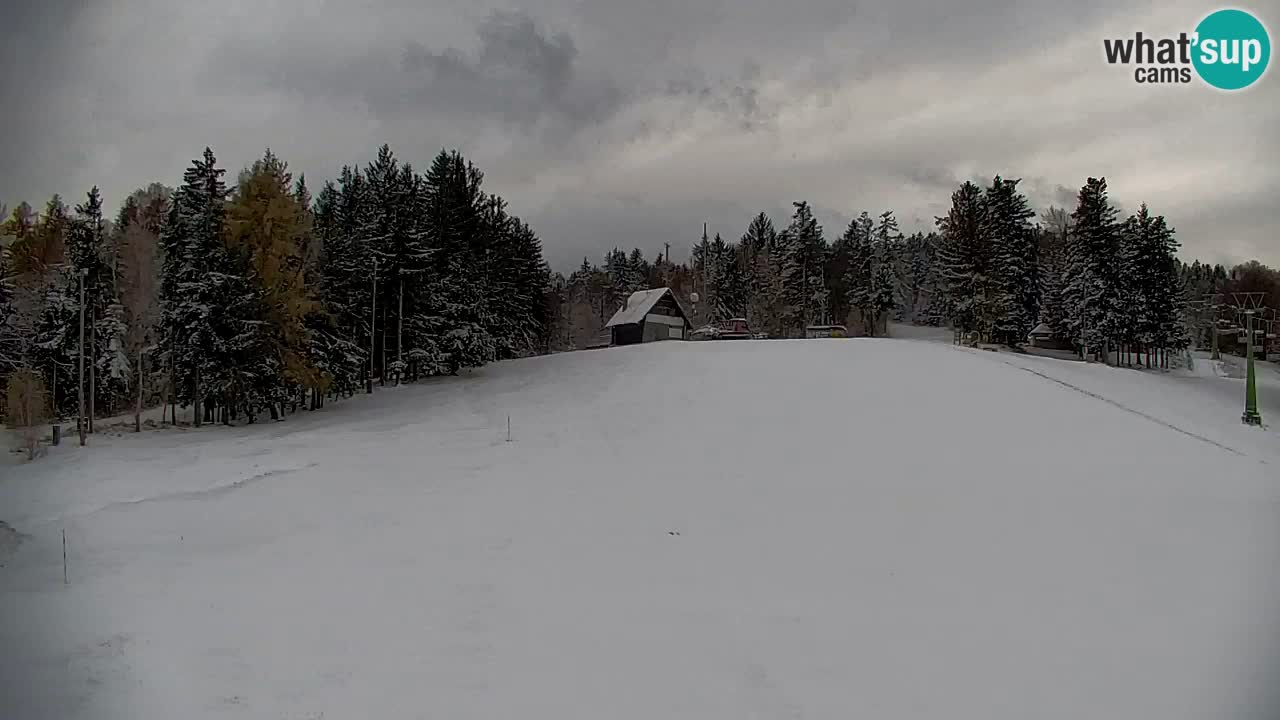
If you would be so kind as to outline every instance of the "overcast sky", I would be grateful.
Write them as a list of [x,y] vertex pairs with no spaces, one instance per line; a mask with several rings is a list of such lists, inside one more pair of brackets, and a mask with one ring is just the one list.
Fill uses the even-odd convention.
[[[1228,95],[1200,85],[1138,86],[1130,70],[1103,62],[1102,38],[1187,32],[1216,5],[1206,3],[1014,0],[853,2],[845,0],[538,0],[505,6],[477,0],[1,0],[7,31],[0,53],[0,202],[42,204],[54,191],[76,200],[97,183],[113,209],[132,189],[157,180],[173,186],[206,144],[233,173],[270,147],[316,188],[345,164],[367,164],[382,141],[421,169],[441,147],[457,147],[485,170],[486,184],[539,232],[552,265],[561,270],[615,246],[655,253],[668,241],[677,260],[685,258],[703,223],[732,240],[761,209],[783,226],[792,200],[809,200],[832,238],[857,212],[895,209],[906,231],[931,228],[959,181],[1000,173],[1018,178],[1037,207],[1066,204],[1089,175],[1107,176],[1115,201],[1129,212],[1144,201],[1174,224],[1186,258],[1228,262],[1255,257],[1280,266],[1280,73],[1273,67],[1254,88]],[[1268,22],[1275,45],[1280,1],[1242,6]]]

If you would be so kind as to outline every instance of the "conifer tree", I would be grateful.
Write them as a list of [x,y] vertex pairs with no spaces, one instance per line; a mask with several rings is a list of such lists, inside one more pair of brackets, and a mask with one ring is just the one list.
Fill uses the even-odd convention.
[[952,205],[947,216],[937,220],[940,235],[937,260],[938,278],[946,313],[956,328],[963,332],[977,332],[989,338],[994,322],[996,302],[1000,288],[993,274],[991,253],[982,230],[984,207],[981,188],[970,182],[966,182],[952,194]]
[[906,238],[903,244],[899,265],[903,270],[902,292],[903,320],[914,323],[919,322],[925,314],[923,305],[928,302],[933,250],[933,235],[916,232]]
[[67,251],[74,277],[84,277],[85,317],[88,338],[86,394],[89,398],[90,429],[93,425],[92,419],[100,411],[110,411],[113,399],[126,387],[130,374],[130,365],[126,355],[124,338],[125,330],[121,307],[118,303],[114,256],[107,244],[107,231],[99,189],[95,186],[87,193],[85,202],[77,205],[67,238]]
[[879,328],[882,320],[897,307],[897,297],[900,293],[900,272],[896,264],[902,236],[892,210],[881,213],[875,232],[873,271],[870,293],[871,325],[873,332]]
[[[791,329],[803,332],[804,326],[812,321],[815,309],[813,305],[815,292],[821,292],[826,245],[822,228],[814,216],[808,202],[798,201],[793,203],[794,210],[791,222],[783,234],[785,238],[782,256],[784,260],[781,272],[787,310],[786,316]],[[814,277],[818,279],[817,288],[809,279]]]
[[27,203],[20,203],[4,224],[5,234],[13,238],[9,247],[11,271],[15,276],[26,276],[28,280],[42,281],[66,261],[66,245],[71,228],[71,219],[67,209],[60,196],[55,194],[48,202],[38,218]]
[[184,183],[175,192],[169,219],[160,238],[163,257],[161,292],[162,314],[162,343],[172,378],[171,383],[177,403],[194,406],[196,425],[212,417],[215,400],[225,403],[233,385],[228,372],[235,360],[233,339],[241,334],[240,299],[245,293],[243,274],[224,244],[226,187],[223,178],[225,170],[217,167],[213,152],[209,148],[184,172]]
[[1036,270],[1038,255],[1036,241],[1030,221],[1034,214],[1025,197],[1017,189],[1019,180],[1004,179],[997,175],[985,192],[981,231],[990,249],[995,285],[994,312],[994,337],[1010,345],[1019,345],[1033,327],[1038,315],[1038,293]]
[[10,269],[9,251],[7,247],[0,246],[0,383],[12,371],[22,365],[23,347],[22,339],[25,328],[20,327],[14,294],[14,274]]
[[1072,216],[1073,230],[1068,247],[1068,279],[1064,292],[1072,336],[1092,353],[1101,353],[1104,358],[1124,331],[1124,314],[1120,289],[1120,228],[1115,219],[1117,212],[1108,200],[1106,178],[1089,178],[1079,193],[1078,205]]
[[1065,293],[1065,287],[1069,275],[1068,250],[1070,231],[1070,219],[1066,210],[1051,206],[1042,216],[1042,223],[1038,232],[1039,253],[1038,272],[1040,295],[1039,305],[1040,311],[1039,319],[1047,324],[1058,338],[1070,338]]
[[494,352],[493,340],[484,329],[492,325],[480,278],[475,277],[476,251],[483,244],[478,232],[483,194],[481,188],[483,174],[456,152],[441,152],[436,158],[423,181],[423,216],[430,237],[432,282],[428,284],[429,295],[423,299],[427,312],[420,318],[422,342],[416,348],[433,366],[433,371],[455,374],[462,368],[478,366],[492,359]]
[[369,238],[369,195],[364,176],[350,166],[343,166],[336,184],[327,182],[317,197],[315,213],[315,234],[320,255],[319,296],[326,315],[325,337],[331,339],[332,356],[326,365],[338,388],[350,393],[367,382],[380,367],[370,363],[370,354],[377,341],[372,335],[381,325],[374,326],[372,296],[374,281],[385,284],[383,269],[375,267],[375,259]]
[[772,222],[765,213],[761,212],[753,218],[740,242],[746,261],[746,313],[749,321],[776,332],[773,309],[778,301],[773,292],[775,272],[771,250],[777,243],[777,234]]
[[1185,344],[1181,322],[1182,304],[1181,280],[1178,274],[1176,256],[1177,243],[1163,216],[1152,216],[1144,203],[1138,212],[1124,222],[1121,229],[1124,264],[1124,287],[1128,290],[1125,306],[1132,330],[1130,340],[1150,349],[1177,348]]
[[875,264],[873,238],[874,224],[868,213],[864,211],[858,217],[851,221],[843,236],[842,243],[848,248],[849,258],[843,284],[845,289],[847,305],[858,320],[865,335],[873,335],[875,318]]
[[651,269],[642,252],[639,248],[634,248],[628,260],[627,271],[627,287],[629,293],[648,289],[648,277]]

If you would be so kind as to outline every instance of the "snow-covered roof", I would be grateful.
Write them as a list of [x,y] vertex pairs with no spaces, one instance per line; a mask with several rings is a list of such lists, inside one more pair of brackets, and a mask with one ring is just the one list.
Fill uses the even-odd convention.
[[642,321],[649,312],[671,289],[664,287],[632,293],[622,308],[618,310],[612,318],[606,323],[605,327],[638,323]]
[[1046,323],[1042,322],[1029,332],[1029,336],[1051,336],[1053,333],[1052,329]]

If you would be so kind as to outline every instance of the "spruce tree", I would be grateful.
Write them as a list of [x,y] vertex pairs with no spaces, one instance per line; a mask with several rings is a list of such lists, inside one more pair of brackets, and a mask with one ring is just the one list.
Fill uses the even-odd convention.
[[776,299],[773,295],[773,279],[775,275],[771,251],[777,241],[777,234],[772,222],[765,213],[761,212],[753,218],[740,242],[746,261],[746,297],[745,302],[747,317],[750,322],[776,332],[773,319]]
[[1124,261],[1124,281],[1122,287],[1127,290],[1124,306],[1130,319],[1131,340],[1149,349],[1179,348],[1186,344],[1181,319],[1183,300],[1176,256],[1177,243],[1163,216],[1152,216],[1144,203],[1138,212],[1124,222],[1121,229]]
[[[783,234],[785,240],[784,263],[782,267],[782,279],[788,313],[789,326],[803,334],[804,326],[812,322],[818,309],[814,307],[815,296],[821,296],[825,293],[822,284],[826,245],[822,228],[813,215],[811,207],[804,201],[793,202],[794,211],[791,222]],[[809,278],[817,278],[816,283]]]
[[963,332],[976,332],[988,338],[994,325],[995,305],[1000,288],[993,274],[991,253],[982,230],[984,207],[981,188],[970,182],[965,182],[952,196],[952,205],[946,217],[938,218],[937,223],[940,235],[937,260],[939,288],[946,313],[956,328]]
[[634,248],[628,259],[627,270],[627,289],[629,293],[648,289],[648,277],[651,269],[639,248]]
[[876,227],[873,251],[873,272],[870,292],[871,324],[873,330],[878,329],[881,323],[897,306],[897,298],[900,293],[900,273],[896,262],[902,240],[902,236],[892,210],[882,213]]
[[1029,219],[1035,215],[1024,195],[1017,191],[1018,180],[996,176],[984,194],[984,212],[980,229],[990,249],[995,286],[993,331],[996,339],[1011,345],[1019,345],[1033,327],[1038,315],[1037,260],[1036,239]]
[[347,390],[364,385],[381,367],[371,366],[370,357],[377,340],[373,336],[382,323],[374,324],[372,298],[374,283],[385,284],[383,269],[375,267],[375,258],[368,234],[370,209],[368,186],[362,173],[349,166],[343,166],[336,184],[327,182],[316,201],[316,233],[321,251],[319,292],[322,304],[332,324],[331,333],[342,357],[334,359],[334,369],[339,371],[336,382]]
[[161,292],[162,314],[162,342],[175,399],[179,404],[195,406],[195,423],[200,424],[213,409],[212,402],[225,403],[233,386],[228,370],[236,359],[231,339],[241,335],[240,319],[233,314],[245,288],[243,274],[224,244],[226,187],[223,178],[225,170],[217,167],[213,152],[209,148],[185,171],[183,184],[175,192],[169,219],[160,240],[163,256]]
[[902,246],[902,252],[899,265],[903,270],[902,292],[903,320],[913,323],[921,322],[926,314],[924,305],[927,303],[930,292],[929,286],[932,266],[933,242],[933,235],[916,232],[906,238]]
[[845,291],[847,305],[856,317],[865,335],[874,335],[876,298],[875,287],[875,265],[873,233],[874,224],[868,213],[864,211],[859,217],[851,221],[842,239],[842,244],[848,248],[849,257],[843,283]]
[[1092,353],[1101,353],[1104,358],[1124,332],[1124,312],[1120,290],[1120,228],[1115,219],[1117,212],[1108,199],[1105,178],[1089,178],[1080,191],[1076,210],[1072,214],[1073,231],[1068,249],[1069,274],[1064,293],[1070,320],[1068,324],[1074,338]]
[[433,372],[455,374],[462,368],[479,366],[493,358],[495,348],[486,328],[492,326],[488,304],[483,291],[483,280],[475,271],[484,265],[477,261],[477,253],[482,252],[481,209],[484,202],[481,172],[456,152],[440,152],[422,181],[422,217],[430,243],[431,279],[424,289],[423,314],[414,321],[420,324],[420,340],[414,348],[432,367]]
[[10,269],[9,251],[7,247],[0,246],[0,383],[13,370],[22,364],[23,347],[22,338],[23,334],[14,300],[14,274]]

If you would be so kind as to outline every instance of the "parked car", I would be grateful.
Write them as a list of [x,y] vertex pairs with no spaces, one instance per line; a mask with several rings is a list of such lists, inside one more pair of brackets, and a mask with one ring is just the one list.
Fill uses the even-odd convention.
[[691,334],[691,338],[697,340],[763,339],[767,337],[767,334],[754,332],[745,318],[732,318],[732,319],[714,322],[697,329]]

